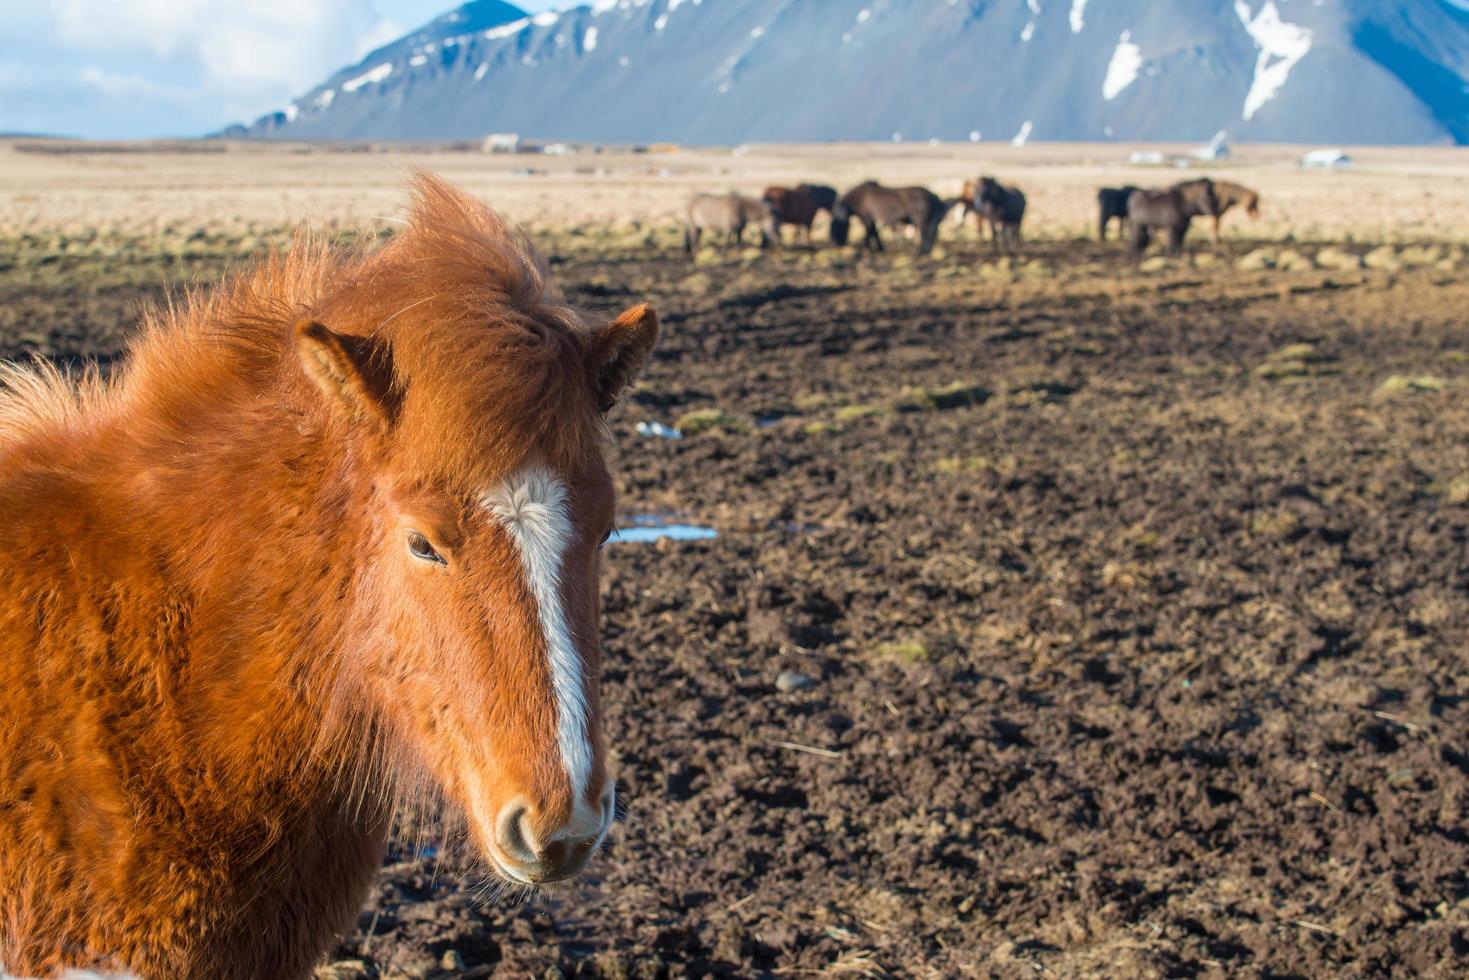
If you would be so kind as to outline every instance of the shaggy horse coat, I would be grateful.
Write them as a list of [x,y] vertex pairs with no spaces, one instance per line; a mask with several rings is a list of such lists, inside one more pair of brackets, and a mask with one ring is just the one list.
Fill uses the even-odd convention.
[[595,327],[546,283],[544,263],[486,207],[432,178],[419,177],[409,226],[375,254],[342,256],[305,241],[220,288],[150,314],[115,378],[66,378],[48,367],[6,367],[0,377],[0,688],[0,964],[15,975],[47,976],[69,967],[127,971],[148,978],[301,979],[354,917],[379,863],[395,804],[441,796],[465,816],[470,836],[502,876],[528,884],[573,874],[603,839],[613,808],[600,733],[597,550],[615,507],[603,457],[603,416],[649,353],[657,326],[646,306]]

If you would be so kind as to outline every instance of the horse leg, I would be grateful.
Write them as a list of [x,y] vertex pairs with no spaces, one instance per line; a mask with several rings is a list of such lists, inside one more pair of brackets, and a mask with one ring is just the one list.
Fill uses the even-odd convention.
[[1103,211],[1099,221],[1099,241],[1106,241],[1110,217]]
[[1213,244],[1218,245],[1220,241],[1220,233],[1221,215],[1214,215],[1212,218],[1212,238]]
[[701,235],[701,228],[696,225],[690,225],[686,227],[685,236],[685,245],[689,258],[692,259],[696,256],[699,248]]
[[1128,243],[1128,251],[1129,259],[1134,262],[1139,262],[1149,243],[1150,235],[1148,228],[1134,222],[1129,230]]
[[866,231],[866,240],[870,249],[874,251],[880,252],[885,250],[885,246],[881,239],[877,223],[869,219],[864,219],[864,224]]
[[1169,230],[1167,253],[1172,257],[1181,257],[1183,250],[1183,244],[1187,229],[1187,225],[1174,224]]

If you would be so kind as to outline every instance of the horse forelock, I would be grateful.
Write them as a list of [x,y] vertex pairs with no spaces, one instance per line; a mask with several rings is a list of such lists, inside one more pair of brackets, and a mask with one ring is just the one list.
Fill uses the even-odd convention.
[[481,202],[431,175],[417,174],[407,226],[380,249],[339,249],[308,232],[216,288],[182,290],[148,312],[116,380],[107,386],[71,384],[55,372],[12,368],[0,380],[0,441],[12,430],[67,421],[115,396],[125,406],[137,431],[154,431],[167,440],[198,417],[198,402],[246,401],[254,406],[316,398],[301,373],[292,345],[293,325],[304,316],[319,320],[335,332],[368,340],[392,375],[394,393],[409,406],[401,441],[414,447],[404,462],[417,470],[483,482],[483,471],[513,469],[515,448],[535,443],[543,456],[583,454],[595,415],[584,366],[590,339],[584,318],[547,281],[546,261],[528,241]]

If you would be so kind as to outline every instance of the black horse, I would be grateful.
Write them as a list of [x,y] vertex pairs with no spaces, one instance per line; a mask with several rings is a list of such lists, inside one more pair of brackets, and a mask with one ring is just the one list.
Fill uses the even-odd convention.
[[974,190],[975,201],[974,206],[991,225],[994,250],[998,252],[1003,246],[1007,252],[1016,253],[1021,239],[1021,226],[1026,208],[1026,197],[1019,189],[1002,185],[992,177],[981,176]]
[[850,190],[836,201],[832,209],[831,238],[836,245],[846,245],[852,219],[860,220],[866,230],[865,245],[869,250],[880,251],[884,249],[878,228],[911,226],[919,232],[919,254],[928,254],[935,244],[940,223],[957,201],[943,201],[924,187],[890,188],[873,181],[867,181]]
[[1109,223],[1116,218],[1119,225],[1119,234],[1125,234],[1128,220],[1128,202],[1131,195],[1139,189],[1131,184],[1119,188],[1107,187],[1099,189],[1097,196],[1099,211],[1099,240],[1106,241]]
[[825,185],[802,183],[797,186],[797,190],[809,195],[817,211],[824,210],[831,214],[838,198],[838,194],[835,188]]

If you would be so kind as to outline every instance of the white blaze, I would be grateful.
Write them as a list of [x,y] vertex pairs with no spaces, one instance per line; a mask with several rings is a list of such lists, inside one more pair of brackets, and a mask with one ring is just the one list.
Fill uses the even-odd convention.
[[480,502],[499,522],[517,546],[527,585],[536,605],[539,622],[543,633],[557,705],[558,747],[575,795],[584,791],[590,775],[592,758],[585,687],[580,661],[563,606],[560,587],[562,565],[572,534],[566,486],[544,467],[532,466],[510,477],[504,484],[484,494]]

